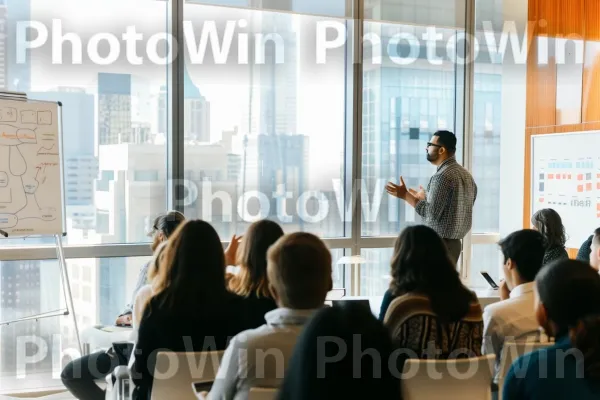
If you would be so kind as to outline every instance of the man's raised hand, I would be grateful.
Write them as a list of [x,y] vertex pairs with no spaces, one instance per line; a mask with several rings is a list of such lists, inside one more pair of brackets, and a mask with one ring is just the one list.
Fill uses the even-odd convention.
[[386,186],[386,192],[392,196],[402,199],[405,199],[407,195],[408,191],[402,176],[400,178],[400,183],[399,185],[393,184],[395,183],[389,182]]

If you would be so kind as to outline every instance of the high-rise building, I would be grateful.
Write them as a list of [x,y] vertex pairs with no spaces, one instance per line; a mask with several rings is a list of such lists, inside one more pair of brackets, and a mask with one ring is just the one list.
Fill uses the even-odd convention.
[[[187,142],[211,142],[211,127],[210,104],[192,81],[186,68],[184,71],[184,104],[183,108],[184,114],[184,140]],[[158,133],[166,136],[168,129],[168,91],[164,85],[160,90],[158,102]]]
[[128,74],[98,73],[98,146],[132,142],[131,132],[132,124],[132,77]]
[[[40,261],[1,261],[0,266],[0,323],[13,321],[17,319],[40,314],[42,312],[40,298]],[[2,344],[0,352],[0,374],[14,372],[17,365],[17,347],[16,338],[32,335],[37,337],[41,334],[39,325],[34,322],[24,322],[0,326],[0,340]]]
[[95,105],[94,96],[85,92],[84,88],[70,87],[60,87],[55,90],[46,92],[34,92],[29,94],[30,98],[39,100],[58,101],[62,102],[62,154],[64,162],[64,182],[66,213],[67,218],[74,220],[74,228],[87,229],[93,229],[95,224],[95,209],[93,201],[94,193],[94,182],[98,174],[98,164],[94,152]]
[[[414,188],[426,187],[435,169],[425,157],[426,145],[435,131],[444,129],[455,130],[455,98],[457,89],[455,64],[447,61],[433,69],[426,58],[427,50],[422,46],[419,58],[409,65],[397,66],[384,56],[381,66],[365,63],[363,82],[362,176],[371,194],[383,188],[388,180],[397,180],[401,174],[407,185]],[[478,196],[474,212],[474,226],[498,227],[498,191],[499,180],[501,77],[496,69],[476,69],[474,118],[475,138],[474,164],[486,165],[485,170],[474,170],[474,177],[478,187]],[[372,222],[362,221],[362,234],[367,236],[396,235],[406,225],[418,223],[422,220],[409,205],[384,194],[377,220]],[[369,27],[381,35],[385,50],[392,34],[402,30],[402,26],[387,24],[374,24]],[[370,251],[365,253],[369,262],[383,267],[380,276],[386,275],[390,255],[382,251]],[[373,283],[364,282],[372,294],[384,290],[388,282],[384,279],[380,279]],[[459,141],[457,159],[462,160],[461,143],[464,132],[456,132]],[[438,49],[437,54],[444,54],[442,49]],[[422,33],[417,30],[417,37]]]
[[[269,45],[265,46],[265,60],[264,64],[253,63],[250,67],[249,109],[243,119],[242,132],[252,135],[274,135],[278,134],[293,135],[297,134],[297,113],[298,55],[297,36],[293,29],[290,18],[283,18],[281,14],[263,12],[265,13],[252,13],[249,22],[252,32],[265,32],[278,34],[283,40],[284,46]],[[280,7],[284,8],[284,2],[278,2]]]

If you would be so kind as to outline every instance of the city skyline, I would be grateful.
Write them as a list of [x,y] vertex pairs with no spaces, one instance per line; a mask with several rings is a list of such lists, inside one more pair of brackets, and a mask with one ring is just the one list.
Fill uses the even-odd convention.
[[[265,54],[271,63],[262,68],[245,68],[227,76],[187,63],[184,70],[183,125],[180,135],[184,141],[184,178],[194,183],[199,191],[195,199],[184,206],[187,218],[206,218],[210,201],[213,222],[222,240],[244,232],[249,224],[237,211],[235,201],[245,192],[255,190],[267,194],[270,207],[268,217],[280,223],[286,231],[303,229],[328,238],[350,237],[350,225],[344,217],[350,199],[346,191],[339,211],[333,180],[338,180],[346,190],[351,183],[352,127],[348,125],[351,78],[348,74],[348,59],[336,59],[320,70],[306,69],[302,62],[308,33],[320,17],[207,6],[186,2],[185,18],[202,21],[226,10],[231,19],[247,16],[266,31],[279,31],[288,41],[289,63],[274,66],[272,53]],[[166,67],[140,71],[123,65],[76,69],[51,65],[40,53],[33,52],[26,65],[16,65],[13,60],[0,58],[0,80],[4,72],[9,89],[27,91],[32,98],[64,102],[65,204],[69,245],[104,245],[147,242],[153,218],[167,209],[167,165],[170,89]],[[374,201],[378,182],[405,176],[410,186],[426,185],[434,169],[425,158],[424,145],[436,129],[456,129],[460,141],[463,135],[454,117],[461,112],[454,107],[458,89],[455,66],[450,63],[436,69],[419,62],[412,66],[382,65],[377,68],[366,66],[363,77],[362,175],[368,190],[363,190],[363,203]],[[79,329],[100,323],[111,324],[130,299],[140,267],[149,259],[142,257],[68,260]],[[482,190],[476,204],[475,227],[497,228],[499,159],[494,158],[500,143],[500,72],[486,67],[476,71],[474,117],[475,139],[480,146],[474,154],[474,163],[490,163],[487,169],[473,172]],[[16,307],[16,291],[1,295],[0,322],[13,316],[40,312],[60,304],[61,296],[56,264],[52,261],[4,262],[0,262],[0,287],[5,290],[8,284],[28,284],[27,306]],[[0,0],[0,19],[3,4],[8,4],[9,32],[15,30],[13,18],[42,18],[54,14],[64,16],[65,26],[86,31],[101,25],[115,10],[92,2]],[[378,220],[369,223],[363,219],[362,237],[396,235],[403,226],[420,221],[412,210],[384,195]],[[379,294],[388,286],[390,249],[362,249],[361,255],[371,263],[361,270],[362,295]],[[17,336],[31,332],[45,337],[57,332],[63,336],[62,349],[74,344],[74,328],[70,319],[56,319],[51,323],[26,322],[0,328],[2,343],[14,343]],[[301,193],[320,190],[330,202],[329,215],[320,223],[304,223],[294,204]],[[297,1],[279,2],[277,6],[310,13],[321,8],[324,15],[345,16],[346,2]],[[165,4],[148,6],[149,17],[140,23],[150,30],[165,23]],[[0,352],[0,374],[14,371],[15,354],[4,346]],[[277,212],[281,199],[280,184],[293,193],[285,213],[294,219],[286,223]],[[411,29],[408,25],[367,23],[388,31]],[[222,207],[218,191],[229,193],[234,201],[230,208]],[[219,5],[244,6],[250,2],[243,0],[211,0]],[[202,182],[211,182],[214,198],[203,197]],[[319,205],[312,201],[305,213],[318,216]],[[127,20],[126,11],[114,16],[114,27]],[[336,285],[344,285],[339,265],[336,269]],[[336,249],[334,263],[344,254],[345,249]],[[255,200],[248,207],[252,213],[258,211]],[[383,10],[369,10],[374,19]],[[45,360],[36,371],[50,367]]]

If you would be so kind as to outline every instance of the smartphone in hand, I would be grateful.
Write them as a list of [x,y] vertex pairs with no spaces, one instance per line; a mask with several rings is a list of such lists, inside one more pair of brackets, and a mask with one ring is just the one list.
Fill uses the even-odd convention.
[[496,290],[500,288],[487,272],[483,271],[482,270],[481,274],[491,287]]

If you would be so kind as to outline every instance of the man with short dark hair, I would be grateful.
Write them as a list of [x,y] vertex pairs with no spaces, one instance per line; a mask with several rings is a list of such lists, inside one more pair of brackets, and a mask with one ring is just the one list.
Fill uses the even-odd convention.
[[502,301],[487,306],[483,313],[484,327],[482,354],[496,354],[497,366],[499,366],[501,351],[506,339],[517,340],[523,339],[529,336],[538,336],[538,326],[534,309],[534,279],[542,267],[545,252],[544,239],[540,233],[534,230],[527,229],[518,231],[511,234],[499,243],[504,259],[504,271],[505,281],[501,283],[500,296]]
[[597,228],[594,232],[594,234],[591,242],[589,258],[589,262],[592,267],[597,270],[600,270],[600,228]]
[[473,208],[477,195],[477,187],[471,174],[457,162],[455,157],[457,140],[455,135],[451,132],[442,130],[435,133],[426,148],[427,160],[438,167],[436,173],[432,176],[426,192],[421,186],[421,191],[407,188],[401,175],[399,185],[389,182],[385,189],[390,195],[402,199],[415,208],[416,212],[422,217],[425,224],[435,230],[445,242],[450,256],[454,263],[458,262],[462,249],[461,241],[471,229]]

